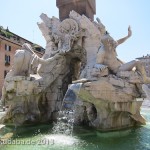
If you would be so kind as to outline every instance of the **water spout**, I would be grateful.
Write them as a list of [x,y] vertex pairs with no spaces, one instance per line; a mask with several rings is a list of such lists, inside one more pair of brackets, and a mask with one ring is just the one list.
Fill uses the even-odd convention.
[[74,121],[75,105],[75,101],[77,100],[79,92],[80,92],[80,89],[82,85],[82,83],[77,83],[75,84],[71,84],[68,89],[63,100],[62,106],[57,119],[57,123],[54,124],[53,131],[54,134],[59,134],[72,135]]

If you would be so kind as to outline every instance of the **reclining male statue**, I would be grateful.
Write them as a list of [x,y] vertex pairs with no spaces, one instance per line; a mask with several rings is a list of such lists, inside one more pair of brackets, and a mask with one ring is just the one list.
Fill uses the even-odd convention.
[[[62,63],[64,58],[62,54],[58,53],[57,52],[54,56],[47,59],[44,59],[37,56],[32,49],[31,45],[27,43],[24,43],[21,49],[16,50],[16,52],[14,56],[14,62],[12,68],[7,74],[5,78],[5,80],[13,79],[13,77],[18,76],[23,76],[30,77],[31,74],[38,74],[37,69],[39,64],[50,64],[51,62],[59,60]],[[2,96],[1,98],[0,103],[4,103],[6,95],[6,85],[4,80],[4,85],[2,89]],[[41,81],[46,80],[47,79],[42,77],[38,79],[36,79],[35,83]],[[52,76],[48,75],[51,76],[48,78],[52,79],[48,82],[46,81],[44,81],[48,84],[52,83],[55,78],[51,78],[50,77]],[[61,69],[55,69],[55,75],[56,77],[56,73],[60,70],[61,72]],[[58,67],[59,67],[59,63],[55,65]],[[64,68],[62,67],[61,67],[62,69]]]
[[106,68],[108,68],[112,73],[117,74],[117,72],[122,71],[132,71],[133,68],[136,67],[136,70],[141,74],[143,81],[143,83],[150,83],[150,78],[148,77],[147,77],[145,69],[141,61],[135,60],[132,61],[127,63],[123,63],[122,61],[117,58],[116,47],[126,41],[132,34],[132,32],[130,26],[128,28],[128,34],[127,36],[116,41],[111,37],[107,31],[106,32],[102,38],[102,41],[101,39],[102,44],[98,51],[96,63],[94,67],[102,71]]
[[31,45],[27,43],[25,43],[23,44],[21,49],[16,50],[16,52],[14,56],[14,62],[12,68],[8,73],[6,76],[6,78],[14,76],[30,76],[30,74],[35,74],[37,72],[37,68],[39,64],[48,64],[54,60],[60,57],[62,57],[62,55],[60,55],[60,53],[57,54],[53,57],[46,59],[41,58],[36,55],[32,49]]

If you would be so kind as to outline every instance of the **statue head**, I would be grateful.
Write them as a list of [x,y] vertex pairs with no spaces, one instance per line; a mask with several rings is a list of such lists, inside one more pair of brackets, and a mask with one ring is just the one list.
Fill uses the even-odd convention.
[[111,49],[114,50],[118,45],[117,41],[114,40],[109,34],[105,34],[102,38],[101,41],[102,43],[105,47],[109,47],[110,51]]

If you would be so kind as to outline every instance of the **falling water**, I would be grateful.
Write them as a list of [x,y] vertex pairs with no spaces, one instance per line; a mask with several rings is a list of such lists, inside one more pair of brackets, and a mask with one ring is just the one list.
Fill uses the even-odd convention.
[[62,107],[60,111],[59,112],[58,118],[57,119],[57,123],[54,124],[53,131],[54,134],[59,134],[72,135],[74,121],[75,105],[75,101],[77,100],[79,92],[80,92],[80,89],[82,85],[82,83],[78,83],[74,84],[71,84],[68,89],[63,100]]

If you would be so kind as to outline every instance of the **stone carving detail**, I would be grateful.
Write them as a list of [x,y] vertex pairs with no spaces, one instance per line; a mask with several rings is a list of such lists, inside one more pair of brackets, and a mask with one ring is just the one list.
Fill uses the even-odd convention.
[[[31,45],[24,44],[21,50],[17,50],[14,59],[14,65],[6,77],[4,84],[2,100],[5,105],[10,105],[7,113],[1,121],[4,123],[12,123],[16,125],[28,124],[31,123],[52,121],[56,119],[58,111],[60,110],[63,98],[69,85],[74,80],[79,80],[74,82],[83,82],[83,85],[79,94],[75,118],[75,123],[78,124],[86,123],[87,125],[92,126],[104,131],[113,130],[134,126],[136,124],[144,124],[145,122],[144,118],[140,115],[140,108],[142,104],[142,101],[137,101],[136,98],[141,98],[145,97],[144,86],[142,91],[142,85],[150,82],[150,80],[146,75],[144,68],[141,62],[135,60],[125,64],[117,58],[116,47],[128,39],[133,34],[129,26],[128,31],[128,35],[116,41],[110,36],[105,27],[101,22],[99,18],[97,18],[97,22],[91,22],[86,16],[82,15],[82,16],[75,12],[71,11],[68,19],[61,21],[54,17],[50,18],[45,14],[41,14],[42,23],[37,23],[46,41],[46,48],[45,53],[41,59],[32,51]],[[136,70],[132,69],[136,66]]]
[[[34,121],[39,121],[40,117],[40,111],[38,106],[39,100],[41,97],[42,93],[58,76],[60,72],[64,69],[63,65],[65,62],[64,56],[59,54],[47,59],[40,58],[33,52],[31,47],[30,45],[25,43],[23,45],[21,50],[17,50],[15,55],[14,58],[14,64],[12,68],[8,73],[6,76],[4,84],[2,91],[2,100],[1,98],[2,103],[5,103],[5,105],[9,105],[9,109],[3,121],[9,123],[14,123],[17,125],[19,125],[27,121],[36,122]],[[36,73],[37,71],[38,64],[51,64],[51,67],[53,67],[49,76],[44,77],[40,76]],[[35,67],[36,68],[36,72],[34,72]],[[54,72],[55,76],[53,74]]]
[[[60,23],[59,20],[53,17],[51,19],[46,16],[48,15],[43,14],[40,16],[43,21],[43,23],[39,24],[38,25],[44,36],[47,42],[46,51],[48,51],[49,50],[52,54],[53,56],[53,51],[54,49],[55,53],[57,52],[63,52],[61,53],[69,52],[71,49],[75,41],[77,41],[79,36],[80,36],[80,33],[78,25],[76,21],[72,19],[66,19]],[[51,46],[52,43],[54,47],[55,45],[55,50],[54,48],[50,49],[48,49],[48,45],[49,46]],[[49,47],[50,48],[52,47]]]

